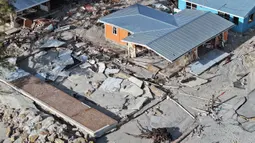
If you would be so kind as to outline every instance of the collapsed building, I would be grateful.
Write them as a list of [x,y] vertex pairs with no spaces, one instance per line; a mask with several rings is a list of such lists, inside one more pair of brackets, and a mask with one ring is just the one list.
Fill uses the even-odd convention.
[[[16,1],[11,1],[11,5],[13,6],[17,17],[16,21],[18,25],[25,27],[31,27],[33,23],[33,19],[37,18],[46,14],[50,11],[50,0],[14,0]],[[37,14],[34,14],[35,13]]]

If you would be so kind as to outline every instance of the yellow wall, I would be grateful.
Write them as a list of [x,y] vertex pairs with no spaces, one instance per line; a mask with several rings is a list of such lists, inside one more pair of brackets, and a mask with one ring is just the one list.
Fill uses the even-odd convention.
[[117,32],[116,36],[114,33],[113,35],[113,26],[106,24],[105,25],[105,36],[106,38],[115,42],[122,45],[127,45],[125,44],[127,43],[123,42],[120,41],[128,36],[128,31],[127,31],[123,29],[115,27],[117,28]]

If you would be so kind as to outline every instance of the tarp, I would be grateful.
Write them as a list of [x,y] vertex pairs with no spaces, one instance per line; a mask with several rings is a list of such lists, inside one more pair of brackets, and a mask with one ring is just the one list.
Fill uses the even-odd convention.
[[15,7],[15,11],[18,12],[31,8],[35,6],[37,6],[44,3],[50,1],[48,0],[14,0],[16,1],[12,1],[11,4]]

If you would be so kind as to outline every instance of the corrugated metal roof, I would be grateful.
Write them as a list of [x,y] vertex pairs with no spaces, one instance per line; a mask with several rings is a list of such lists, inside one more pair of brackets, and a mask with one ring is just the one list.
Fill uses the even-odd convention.
[[28,9],[41,4],[50,1],[48,0],[15,0],[11,2],[13,3],[11,4],[15,7],[15,11],[18,12]]
[[[122,41],[131,42],[140,45],[145,46],[170,61],[174,61],[175,60],[192,49],[196,47],[220,33],[234,26],[234,24],[224,19],[217,15],[207,12],[186,9],[173,16],[166,13],[161,12],[148,7],[137,4],[116,12],[110,15],[100,19],[100,21],[120,27],[128,30],[134,33]],[[168,20],[161,21],[162,17],[166,19],[169,18]],[[168,17],[164,14],[166,14],[170,17]]]
[[169,29],[174,29],[177,27],[177,23],[175,21],[174,16],[157,10],[155,10],[146,6],[139,5],[138,3],[127,8],[118,11],[99,19],[100,22],[111,24],[122,28],[134,33],[144,32],[157,30],[162,29],[171,28]]
[[110,24],[120,27],[129,31],[133,33],[136,33],[150,31],[161,29],[171,28],[171,26],[173,30],[174,29],[176,28],[168,24],[159,22],[157,20],[151,19],[141,15],[133,15],[135,16],[130,16],[127,18],[128,17],[122,18],[124,17],[119,18],[109,19],[105,19],[104,22]]
[[164,29],[162,30],[155,31],[140,33],[131,35],[123,40],[123,41],[127,41],[140,44],[142,45],[146,45],[150,43],[150,42],[155,40],[168,33],[171,31],[175,30],[173,29]]
[[212,8],[218,10],[228,13],[238,16],[243,17],[247,17],[251,10],[253,10],[255,7],[255,1],[253,0],[186,0],[200,5],[201,5]]
[[179,27],[188,23],[201,16],[205,14],[207,12],[202,11],[188,10],[184,10],[174,15],[176,23],[177,23]]
[[[124,39],[124,41],[127,41],[146,46],[152,50],[170,61],[173,61],[191,50],[196,47],[224,31],[234,26],[234,24],[214,14],[207,12],[188,23],[174,30],[169,31],[165,30],[157,31],[163,35],[159,35],[154,33],[156,32],[134,34]],[[188,11],[194,11],[192,10],[184,10],[186,14]]]

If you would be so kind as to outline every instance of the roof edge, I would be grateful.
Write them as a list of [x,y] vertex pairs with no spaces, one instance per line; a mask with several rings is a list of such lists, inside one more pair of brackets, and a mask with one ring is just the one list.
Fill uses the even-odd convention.
[[[32,5],[26,8],[21,9],[19,10],[15,10],[15,12],[19,12],[23,11],[27,9],[29,9],[33,7],[37,6],[50,1],[51,0],[45,0],[45,1]],[[10,5],[12,5],[16,8],[13,4]]]
[[160,56],[163,57],[163,58],[171,63],[174,63],[172,62],[174,61],[170,60],[157,52],[151,48],[147,45],[141,44],[134,42],[127,41],[123,39],[124,40],[120,40],[123,42],[127,42],[131,43],[145,47],[150,50],[151,50]]
[[97,22],[105,24],[111,25],[115,27],[123,29],[131,33],[132,34],[134,34],[134,32],[125,28],[123,28],[113,24],[102,21],[99,19],[98,18]]
[[244,18],[249,14],[245,14],[247,15],[245,16],[236,15],[225,11],[223,11],[219,9],[217,9],[207,6],[191,1],[187,0],[186,0],[184,1],[189,2],[195,4],[199,6],[203,6],[203,7],[211,9],[225,13],[230,14],[232,14],[232,15],[237,17],[240,18]]

